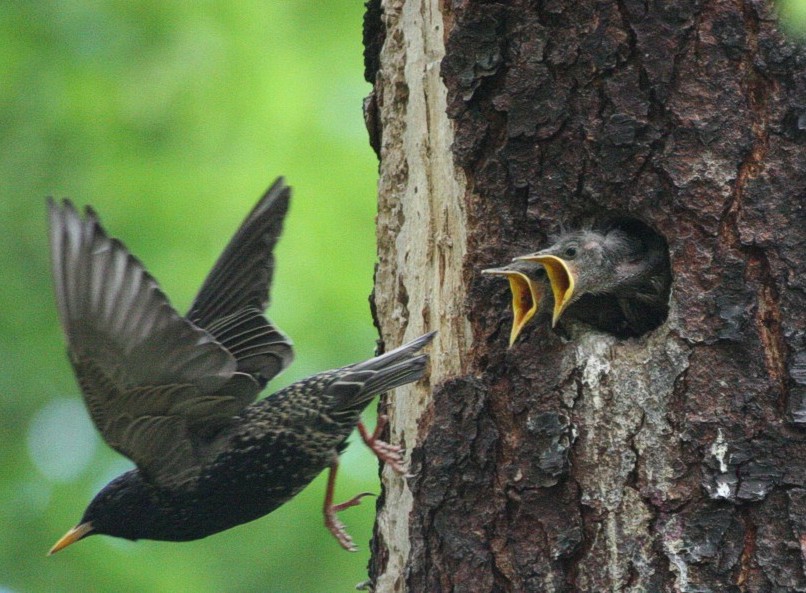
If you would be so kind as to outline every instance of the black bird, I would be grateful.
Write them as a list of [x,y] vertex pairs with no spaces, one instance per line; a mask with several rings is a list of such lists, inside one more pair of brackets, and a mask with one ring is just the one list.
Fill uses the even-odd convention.
[[504,276],[509,280],[512,302],[513,319],[508,346],[512,347],[521,331],[533,318],[537,319],[553,309],[553,296],[545,268],[539,263],[528,261],[514,261],[506,266],[482,270],[483,274]]
[[137,466],[106,485],[89,504],[80,522],[52,547],[51,554],[89,535],[102,534],[131,539],[182,541],[197,539],[261,517],[292,498],[327,467],[330,471],[324,507],[326,526],[346,550],[355,549],[335,512],[359,503],[363,494],[334,506],[333,491],[340,453],[355,426],[376,455],[400,472],[400,449],[377,439],[384,420],[371,436],[359,422],[359,415],[376,394],[419,379],[424,374],[427,356],[417,353],[434,337],[431,333],[372,360],[309,377],[259,401],[253,402],[268,381],[292,362],[292,342],[263,316],[273,272],[273,247],[280,234],[291,192],[279,178],[246,218],[210,272],[185,318],[176,312],[155,281],[119,240],[108,237],[91,207],[82,218],[68,200],[59,205],[49,200],[51,253],[57,306],[68,344],[68,353],[93,421],[109,445],[131,459]]
[[667,250],[663,239],[640,223],[619,223],[605,222],[594,228],[566,233],[551,246],[538,252],[516,258],[516,260],[542,264],[545,268],[552,288],[554,303],[552,322],[553,327],[565,311],[575,303],[583,304],[583,299],[594,304],[601,301],[593,297],[609,297],[615,300],[621,319],[619,323],[624,334],[637,335],[655,328],[665,320],[667,314],[671,275]]

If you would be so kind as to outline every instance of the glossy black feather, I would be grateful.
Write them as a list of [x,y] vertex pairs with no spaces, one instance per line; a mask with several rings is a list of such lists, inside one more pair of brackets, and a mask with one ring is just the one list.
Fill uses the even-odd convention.
[[103,534],[132,539],[141,538],[174,541],[197,539],[264,516],[291,499],[334,461],[343,449],[363,410],[375,395],[418,379],[424,375],[427,357],[419,351],[432,340],[434,334],[427,334],[388,354],[354,365],[318,374],[291,385],[266,398],[247,406],[224,431],[223,440],[195,480],[178,489],[157,488],[140,470],[133,470],[113,480],[91,501],[79,524],[92,523],[92,534]]
[[253,401],[265,382],[292,361],[291,342],[263,316],[273,272],[273,252],[288,206],[289,190],[278,180],[242,224],[205,281],[187,317],[179,315],[141,263],[118,240],[108,237],[91,208],[82,217],[69,201],[49,203],[51,254],[57,306],[68,343],[68,353],[93,421],[107,442],[138,465],[105,486],[87,507],[80,524],[55,546],[53,552],[87,535],[104,534],[131,539],[145,538],[178,541],[199,538],[262,516],[287,501],[336,460],[364,409],[376,394],[419,379],[425,373],[426,356],[419,352],[434,337],[431,333],[395,350],[364,362],[314,375],[259,401]]

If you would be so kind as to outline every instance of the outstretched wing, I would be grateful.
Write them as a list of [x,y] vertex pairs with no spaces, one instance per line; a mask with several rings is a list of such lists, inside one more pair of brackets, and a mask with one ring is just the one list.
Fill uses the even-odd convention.
[[83,219],[68,200],[59,205],[49,200],[51,256],[57,306],[68,344],[68,352],[93,421],[107,442],[114,448],[134,461],[149,480],[162,487],[172,487],[195,475],[200,463],[197,448],[199,435],[241,410],[255,395],[256,387],[248,376],[236,372],[236,359],[211,335],[180,316],[170,304],[156,282],[120,241],[107,237],[94,212],[88,208]]
[[282,231],[282,225],[290,201],[290,189],[279,177],[245,219],[208,275],[187,315],[194,324],[207,330],[236,358],[238,371],[249,373],[263,386],[293,361],[292,341],[262,315],[269,301],[269,294],[274,268],[273,249]]

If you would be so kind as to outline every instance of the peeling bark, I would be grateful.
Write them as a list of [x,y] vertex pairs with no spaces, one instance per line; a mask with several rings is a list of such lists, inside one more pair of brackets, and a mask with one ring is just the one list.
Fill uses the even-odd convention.
[[[385,470],[370,571],[376,592],[573,592],[806,591],[806,191],[806,50],[781,34],[771,4],[763,0],[601,0],[489,3],[477,1],[371,0],[365,25],[367,74],[375,89],[364,107],[380,160],[378,235],[379,255],[374,304],[382,339],[392,347],[427,330],[438,329],[429,384],[398,392],[383,403],[392,420],[390,439],[407,447],[412,477],[403,479]],[[569,319],[555,331],[533,324],[509,350],[507,284],[478,272],[547,245],[549,234],[604,212],[632,216],[651,226],[668,240],[674,278],[668,321],[640,338],[620,339]]]
[[[465,283],[455,271],[461,269],[467,250],[464,174],[453,166],[450,149],[454,137],[446,116],[446,89],[439,77],[444,48],[441,28],[435,28],[433,18],[439,16],[438,1],[382,3],[383,42],[375,82],[375,118],[382,132],[379,136],[380,166],[378,232],[379,258],[375,281],[374,305],[383,343],[396,344],[436,328],[439,332],[433,343],[429,384],[463,373],[472,331],[464,313]],[[401,577],[411,553],[409,517],[413,504],[412,492],[405,479],[385,469],[383,498],[380,502],[373,552],[384,564],[372,573],[377,590],[405,590]],[[420,431],[427,431],[430,385],[424,384],[397,390],[394,406],[388,410],[392,440],[402,444],[409,452],[415,449]]]

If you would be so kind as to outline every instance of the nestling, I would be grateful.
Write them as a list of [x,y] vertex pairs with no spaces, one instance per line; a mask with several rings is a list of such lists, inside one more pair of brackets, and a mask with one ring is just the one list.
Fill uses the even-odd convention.
[[554,299],[552,325],[556,324],[566,310],[587,295],[611,297],[615,299],[627,328],[635,336],[655,328],[666,319],[671,278],[668,256],[664,241],[641,223],[607,222],[591,229],[571,232],[562,235],[552,246],[532,254],[516,258],[516,260],[542,264],[546,268]]
[[509,347],[511,348],[524,327],[534,318],[542,316],[553,308],[553,297],[546,271],[541,264],[527,261],[515,261],[501,268],[493,268],[482,270],[483,274],[505,276],[509,281],[512,298],[512,307],[513,319],[509,342]]

